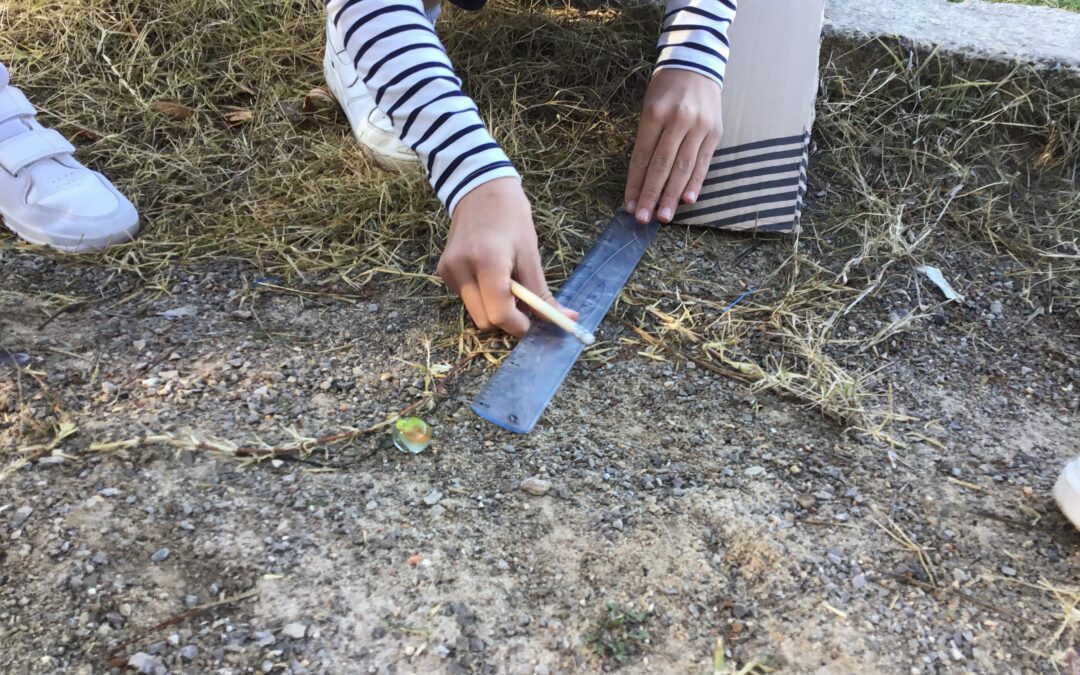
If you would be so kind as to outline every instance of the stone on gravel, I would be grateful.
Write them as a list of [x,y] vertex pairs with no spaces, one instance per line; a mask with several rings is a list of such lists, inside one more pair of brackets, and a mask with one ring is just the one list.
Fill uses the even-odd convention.
[[199,650],[197,646],[193,645],[187,645],[180,649],[179,655],[182,659],[189,662],[194,661],[199,656]]
[[548,493],[552,486],[551,482],[537,477],[530,477],[522,481],[520,485],[521,490],[529,494],[536,496],[542,496]]
[[144,652],[137,652],[130,657],[127,663],[128,667],[133,669],[142,674],[153,675],[158,672],[159,669],[163,670],[164,666],[154,657]]
[[12,527],[17,528],[21,526],[29,517],[33,510],[30,506],[22,506],[13,513],[11,517],[11,523]]
[[750,477],[755,477],[761,475],[765,473],[765,468],[761,466],[753,466],[746,469],[745,474]]
[[171,551],[167,548],[161,548],[154,552],[150,559],[154,562],[161,562],[167,559],[170,555]]
[[299,622],[290,622],[281,629],[281,633],[286,637],[294,639],[302,639],[305,635],[307,631],[307,625]]
[[443,493],[436,489],[432,489],[423,499],[424,503],[428,506],[433,506],[437,504],[443,497]]

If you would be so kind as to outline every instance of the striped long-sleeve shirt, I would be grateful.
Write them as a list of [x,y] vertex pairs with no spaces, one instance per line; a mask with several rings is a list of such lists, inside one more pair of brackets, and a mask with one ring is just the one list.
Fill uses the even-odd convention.
[[[389,116],[400,139],[419,155],[437,195],[452,214],[459,200],[473,188],[499,177],[519,177],[510,160],[489,134],[474,102],[461,90],[461,83],[423,8],[422,0],[326,0],[327,9],[360,76],[381,111]],[[658,50],[656,69],[675,68],[696,71],[722,84],[728,52],[727,29],[736,12],[736,0],[668,0]],[[483,1],[458,0],[466,8],[478,7]]]

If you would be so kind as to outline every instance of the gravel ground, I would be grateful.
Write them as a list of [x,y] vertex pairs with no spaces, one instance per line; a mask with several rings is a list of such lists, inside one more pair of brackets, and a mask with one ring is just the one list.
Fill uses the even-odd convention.
[[[271,444],[371,425],[414,402],[425,384],[415,363],[433,362],[457,364],[457,304],[432,294],[401,297],[401,281],[385,280],[356,291],[329,279],[307,278],[281,290],[251,288],[256,272],[233,262],[174,270],[167,285],[146,286],[139,277],[17,248],[0,249],[0,328],[3,347],[32,357],[28,368],[0,372],[0,447],[7,466],[26,445],[47,441],[64,415],[77,429],[57,447],[0,482],[0,671],[8,673],[270,673],[643,673],[711,673],[718,637],[736,669],[756,659],[784,672],[1069,672],[1062,654],[1076,643],[1080,536],[1057,511],[1048,492],[1063,462],[1076,453],[1077,371],[1080,365],[1076,308],[1063,301],[1042,315],[1053,288],[1022,289],[1006,260],[973,254],[939,262],[966,295],[966,304],[951,305],[868,351],[836,352],[846,365],[877,372],[924,441],[897,449],[835,425],[801,402],[760,393],[689,363],[645,359],[618,311],[600,329],[601,349],[578,364],[534,433],[515,437],[477,419],[467,405],[491,372],[482,357],[457,366],[437,385],[431,450],[415,456],[397,452],[382,429],[310,455],[306,463],[288,459],[245,464],[218,452],[140,445],[105,453],[90,452],[90,444],[164,434]],[[661,232],[650,259],[684,256],[718,284],[770,269],[785,255],[780,242],[766,242],[735,266],[729,236],[706,234],[685,250],[678,230]],[[841,331],[868,335],[912,299],[899,284],[858,305]],[[658,268],[648,263],[634,279],[645,287],[657,282]],[[84,299],[54,317],[59,297]]]

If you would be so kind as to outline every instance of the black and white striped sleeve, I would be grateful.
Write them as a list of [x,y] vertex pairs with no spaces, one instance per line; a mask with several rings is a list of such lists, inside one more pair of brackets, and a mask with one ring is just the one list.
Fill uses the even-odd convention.
[[667,0],[655,70],[670,68],[691,70],[706,75],[722,86],[729,52],[727,33],[736,12],[736,0]]
[[451,214],[462,197],[475,187],[499,177],[519,177],[508,157],[489,134],[475,104],[461,89],[461,84],[442,45],[425,13],[421,0],[326,0],[327,10],[341,34],[347,51],[380,110],[389,116],[399,137],[420,156],[436,193]]

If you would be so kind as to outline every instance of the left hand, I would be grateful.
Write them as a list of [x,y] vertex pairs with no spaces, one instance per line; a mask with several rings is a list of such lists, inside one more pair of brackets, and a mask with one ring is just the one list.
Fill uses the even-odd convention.
[[643,223],[655,218],[665,223],[671,221],[680,200],[692,205],[698,198],[711,161],[722,134],[721,87],[710,78],[692,71],[679,69],[664,69],[655,73],[649,85],[630,165],[624,200],[625,209]]

